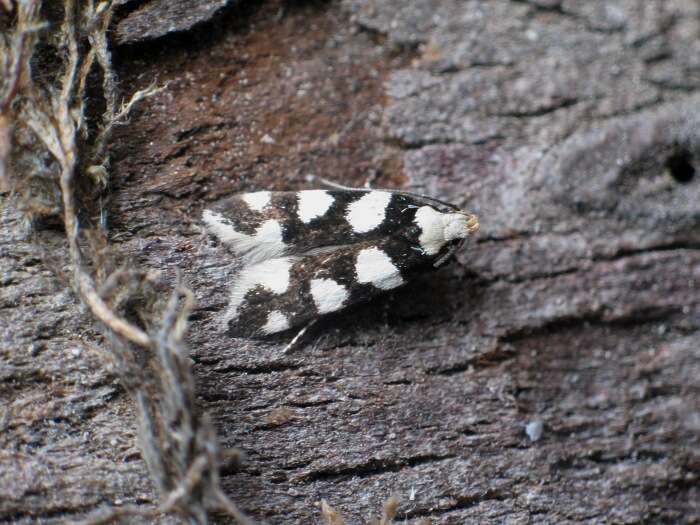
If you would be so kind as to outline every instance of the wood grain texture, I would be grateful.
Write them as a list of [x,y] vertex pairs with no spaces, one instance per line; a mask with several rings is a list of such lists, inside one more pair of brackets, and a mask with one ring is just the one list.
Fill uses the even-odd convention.
[[[125,90],[170,81],[166,90],[147,102],[115,136],[112,149],[114,179],[109,219],[114,242],[142,267],[162,270],[171,277],[181,267],[199,303],[192,317],[190,341],[202,407],[212,413],[224,445],[242,448],[248,457],[241,472],[224,472],[225,491],[255,518],[268,523],[319,523],[322,497],[354,524],[378,512],[392,492],[401,498],[398,518],[428,518],[434,523],[694,523],[700,520],[698,481],[700,474],[700,349],[700,100],[697,93],[700,9],[693,0],[622,0],[618,2],[530,1],[457,2],[434,0],[406,3],[351,0],[341,3],[271,3],[226,8],[202,29],[115,49]],[[304,188],[308,173],[359,187],[370,177],[376,186],[408,188],[456,203],[479,214],[482,232],[453,265],[421,278],[379,300],[333,317],[311,329],[297,351],[283,355],[284,343],[225,338],[218,323],[237,264],[207,238],[198,219],[203,205],[239,191]],[[138,455],[129,401],[90,345],[103,344],[59,277],[64,261],[59,231],[40,231],[48,255],[24,235],[18,215],[3,207],[0,255],[0,497],[0,520],[62,522],[108,503],[153,503],[154,494]],[[532,442],[523,429],[530,421],[543,423],[542,438]]]

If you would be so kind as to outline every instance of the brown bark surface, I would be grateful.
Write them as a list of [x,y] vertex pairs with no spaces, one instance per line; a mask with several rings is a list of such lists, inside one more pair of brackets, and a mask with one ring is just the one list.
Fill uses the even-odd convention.
[[[377,514],[392,492],[402,500],[397,518],[436,523],[699,523],[700,519],[700,125],[700,6],[693,0],[533,0],[381,2],[350,0],[342,3],[269,1],[260,6],[199,2],[186,21],[173,2],[126,3],[115,24],[114,53],[123,92],[167,83],[166,89],[144,102],[113,139],[109,224],[112,241],[140,267],[174,276],[179,267],[197,298],[189,335],[201,406],[212,414],[223,445],[242,449],[247,456],[241,471],[223,471],[225,492],[260,523],[320,523],[319,501],[324,498],[353,524]],[[145,504],[158,502],[138,450],[131,404],[96,347],[106,344],[68,288],[63,232],[46,228],[30,237],[19,215],[0,197],[0,521],[25,523],[75,520],[103,505]],[[286,342],[226,338],[218,322],[237,264],[204,233],[199,218],[203,205],[241,190],[307,188],[306,175],[322,176],[347,185],[412,189],[462,206],[479,215],[483,230],[453,264],[372,302],[318,323],[292,353],[282,353]]]

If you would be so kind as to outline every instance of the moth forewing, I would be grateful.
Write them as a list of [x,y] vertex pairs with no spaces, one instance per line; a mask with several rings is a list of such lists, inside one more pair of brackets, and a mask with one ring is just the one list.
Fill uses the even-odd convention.
[[415,274],[430,267],[432,262],[421,253],[412,249],[412,243],[405,237],[397,236],[375,241],[367,241],[352,245],[336,247],[333,251],[268,260],[246,267],[239,273],[232,287],[229,308],[224,317],[231,335],[253,336],[273,334],[305,323],[320,315],[336,312],[358,303],[366,301],[380,293],[399,287]]

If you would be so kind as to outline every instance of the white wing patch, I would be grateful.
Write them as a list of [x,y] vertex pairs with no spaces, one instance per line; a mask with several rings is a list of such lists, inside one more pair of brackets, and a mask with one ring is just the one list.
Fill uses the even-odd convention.
[[350,204],[347,209],[346,218],[355,233],[366,233],[378,227],[383,221],[386,215],[386,210],[390,202],[392,195],[390,192],[382,191],[371,191],[358,200]]
[[260,191],[258,192],[246,193],[241,196],[242,200],[246,203],[251,210],[260,212],[270,203],[271,199],[271,191]]
[[323,216],[333,204],[334,199],[327,191],[321,190],[305,190],[298,192],[298,214],[299,218],[303,223],[307,224],[316,218]]
[[414,222],[420,227],[421,231],[419,238],[420,245],[426,254],[431,255],[438,253],[446,241],[444,237],[444,225],[442,217],[444,215],[429,206],[423,206],[416,211]]
[[311,294],[319,314],[327,313],[339,310],[343,308],[348,298],[349,294],[347,288],[331,279],[312,279],[310,282],[310,288]]
[[287,247],[282,238],[282,228],[279,222],[273,219],[268,220],[261,224],[253,235],[238,232],[221,214],[205,209],[203,213],[203,220],[210,231],[239,255],[243,257],[247,263],[251,264],[278,257],[284,254]]
[[238,310],[248,292],[260,286],[266,290],[278,295],[288,291],[290,280],[290,272],[293,262],[293,258],[289,257],[280,258],[267,260],[254,265],[244,267],[235,278],[234,284],[231,290],[229,306],[224,317],[226,323],[238,316]]
[[284,314],[278,310],[272,310],[268,315],[266,324],[261,328],[261,332],[268,335],[286,330],[290,327],[290,323],[288,317]]
[[358,282],[363,283],[369,283],[382,290],[387,290],[395,288],[399,286],[404,282],[399,270],[394,264],[385,252],[375,247],[372,247],[361,250],[358,255],[355,268],[357,276]]

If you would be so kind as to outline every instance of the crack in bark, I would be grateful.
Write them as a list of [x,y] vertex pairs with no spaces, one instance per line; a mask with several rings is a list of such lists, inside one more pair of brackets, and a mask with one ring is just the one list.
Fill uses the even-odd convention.
[[486,501],[504,501],[508,499],[508,496],[497,491],[493,490],[487,490],[481,495],[456,497],[446,496],[444,497],[450,497],[457,502],[453,505],[440,509],[423,511],[419,510],[405,512],[405,519],[426,518],[440,516],[454,511],[470,509]]
[[[615,262],[621,261],[642,255],[667,252],[672,251],[700,251],[700,244],[685,242],[673,242],[666,244],[661,244],[639,249],[622,249],[611,255],[594,255],[589,258],[583,258],[579,260],[588,261],[592,263]],[[519,276],[497,275],[490,278],[483,277],[479,275],[477,280],[477,284],[486,286],[498,283],[516,284],[520,284],[528,282],[534,282],[571,274],[592,272],[593,267],[585,268],[576,267],[565,269]],[[468,264],[463,267],[468,268]]]
[[251,366],[237,365],[229,365],[217,368],[211,368],[211,372],[219,374],[226,374],[233,372],[244,373],[249,375],[272,374],[270,373],[292,371],[297,370],[303,367],[303,365],[299,363],[281,362],[270,362]]
[[[497,141],[503,141],[506,137],[499,133],[495,133],[486,137],[471,141],[467,141],[448,139],[420,140],[410,142],[400,138],[394,138],[384,139],[383,142],[387,147],[395,147],[401,150],[406,151],[417,150],[425,147],[434,146],[465,145],[463,144],[478,146],[483,145]],[[495,114],[491,116],[501,116]]]
[[590,260],[593,262],[613,262],[640,255],[654,253],[661,253],[671,251],[700,251],[700,243],[676,241],[665,244],[660,244],[645,248],[637,249],[622,249],[609,256],[601,255],[594,255]]
[[555,333],[568,331],[574,328],[584,326],[613,327],[617,326],[626,327],[647,324],[651,321],[663,321],[668,319],[669,314],[673,313],[674,308],[669,307],[664,309],[655,316],[648,316],[636,315],[643,310],[634,311],[634,315],[624,316],[613,319],[606,319],[600,314],[581,312],[574,316],[557,318],[536,327],[519,327],[510,332],[498,336],[498,340],[504,343],[516,343],[524,339],[544,335],[551,335]]
[[366,462],[352,466],[339,466],[327,469],[313,471],[301,475],[298,479],[305,482],[326,481],[340,478],[353,477],[364,478],[390,472],[398,472],[406,468],[410,468],[421,465],[445,460],[454,458],[457,456],[452,454],[440,455],[434,455],[428,454],[399,459],[385,459],[385,460],[373,458]]
[[506,348],[501,351],[497,350],[489,353],[479,355],[446,368],[429,368],[425,369],[425,374],[431,376],[440,376],[447,377],[467,372],[472,372],[479,369],[489,368],[511,359],[516,355],[515,350],[509,351]]
[[571,107],[581,102],[579,99],[574,98],[570,98],[538,109],[518,111],[502,112],[487,113],[486,116],[494,117],[523,118],[537,117],[544,116],[563,109]]
[[339,400],[331,399],[323,399],[325,400],[311,401],[300,401],[296,402],[294,401],[290,401],[286,404],[298,408],[304,408],[324,406],[334,404]]

